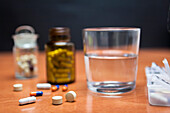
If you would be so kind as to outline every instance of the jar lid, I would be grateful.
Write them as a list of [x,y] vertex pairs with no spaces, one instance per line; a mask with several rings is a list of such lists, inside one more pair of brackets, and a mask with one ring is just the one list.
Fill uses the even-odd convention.
[[38,37],[38,35],[33,32],[35,32],[33,28],[30,26],[25,25],[23,26],[18,27],[15,31],[16,34],[14,35],[13,36],[15,46],[19,47],[20,48],[32,48],[36,47],[37,43],[36,45],[36,41]]
[[26,25],[22,25],[24,26],[19,26],[15,31],[16,34],[25,33],[33,33],[34,35],[35,31],[34,28],[30,26]]

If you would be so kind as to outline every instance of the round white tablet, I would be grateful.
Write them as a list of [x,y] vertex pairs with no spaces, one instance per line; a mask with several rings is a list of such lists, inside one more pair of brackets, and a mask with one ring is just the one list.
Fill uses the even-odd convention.
[[62,104],[62,96],[53,96],[52,99],[52,104],[56,105],[61,104]]
[[23,85],[21,84],[15,84],[13,85],[14,91],[22,91],[23,87]]
[[71,102],[73,102],[76,98],[76,93],[74,91],[70,91],[65,95],[66,101]]

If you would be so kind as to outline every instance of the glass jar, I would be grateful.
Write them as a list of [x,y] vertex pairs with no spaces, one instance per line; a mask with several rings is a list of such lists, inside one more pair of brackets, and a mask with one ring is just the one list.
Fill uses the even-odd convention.
[[49,31],[49,36],[50,40],[45,46],[46,54],[46,58],[47,76],[47,82],[54,84],[59,84],[70,83],[75,81],[75,55],[74,50],[75,52],[74,44],[70,42],[70,32],[69,28],[65,27],[54,27],[56,28],[51,28]]
[[14,43],[13,51],[15,63],[15,74],[16,78],[21,79],[32,78],[37,76],[38,75],[37,70],[38,70],[37,65],[37,61],[38,47],[36,42],[38,37],[38,35],[36,34],[34,34],[34,29],[30,26],[21,26],[17,28],[15,32],[15,35],[13,35]]

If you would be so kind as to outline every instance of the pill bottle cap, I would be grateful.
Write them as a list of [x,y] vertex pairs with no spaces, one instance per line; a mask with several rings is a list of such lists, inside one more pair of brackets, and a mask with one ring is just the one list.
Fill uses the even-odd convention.
[[51,28],[49,31],[49,34],[50,40],[55,41],[60,41],[60,42],[64,41],[65,42],[70,41],[70,29],[67,27],[53,27],[55,28]]

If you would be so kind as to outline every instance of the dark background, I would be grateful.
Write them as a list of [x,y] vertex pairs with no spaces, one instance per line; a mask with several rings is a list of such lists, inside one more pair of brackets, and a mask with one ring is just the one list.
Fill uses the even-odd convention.
[[169,4],[169,0],[0,0],[0,51],[12,51],[13,41],[11,37],[13,35],[16,28],[21,25],[30,25],[34,27],[36,31],[40,36],[38,40],[39,47],[42,51],[44,49],[44,45],[48,40],[48,29],[55,26],[66,26],[70,28],[72,37],[71,41],[75,43],[77,49],[82,49],[82,29],[88,27],[95,27],[114,26],[139,27],[142,29],[141,40],[141,48],[152,47],[170,47],[170,37],[167,28],[168,8]]

